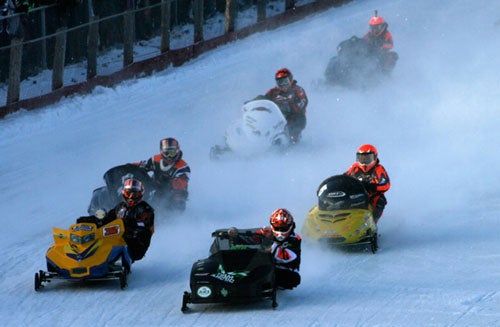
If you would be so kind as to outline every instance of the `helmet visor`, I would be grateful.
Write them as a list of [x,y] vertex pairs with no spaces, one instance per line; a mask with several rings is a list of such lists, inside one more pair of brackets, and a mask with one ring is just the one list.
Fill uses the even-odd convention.
[[290,85],[291,84],[290,81],[289,77],[284,77],[276,79],[276,82],[279,87],[286,87]]
[[356,155],[356,159],[359,163],[364,165],[368,165],[374,161],[375,159],[375,154],[373,153],[357,153]]
[[127,189],[123,191],[123,197],[127,199],[137,199],[141,198],[142,194],[142,192],[141,191],[137,191],[127,190]]
[[286,232],[290,230],[290,226],[284,225],[285,226],[273,227],[272,229],[277,232]]
[[174,159],[178,152],[176,148],[169,147],[171,148],[162,149],[162,153],[163,157],[167,158],[168,159]]
[[376,25],[370,25],[371,27],[372,32],[377,35],[381,33],[382,32],[384,28],[384,24],[378,24]]

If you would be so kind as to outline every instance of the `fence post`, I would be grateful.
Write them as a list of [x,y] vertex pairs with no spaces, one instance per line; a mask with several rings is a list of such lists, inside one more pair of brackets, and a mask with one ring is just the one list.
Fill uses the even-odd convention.
[[203,1],[205,0],[194,0],[193,4],[193,8],[194,30],[194,42],[195,44],[199,42],[203,41]]
[[225,34],[230,33],[235,31],[235,21],[237,13],[237,0],[226,0],[226,7],[225,16],[226,20],[225,25]]
[[20,95],[21,69],[22,64],[22,60],[23,40],[19,38],[13,38],[11,41],[10,57],[9,78],[7,97],[7,105],[15,102],[19,101]]
[[170,50],[170,41],[171,9],[171,0],[162,0],[161,11],[161,46],[160,50],[162,54]]
[[96,76],[97,72],[97,52],[98,48],[99,28],[99,16],[91,16],[89,20],[90,25],[89,26],[88,38],[87,61],[87,80],[91,79]]
[[124,18],[124,49],[123,66],[125,67],[133,63],[133,54],[134,32],[135,28],[134,24],[135,16],[134,12],[129,10],[125,13]]
[[257,0],[257,22],[261,22],[261,21],[265,20],[266,16],[266,12],[267,0]]
[[41,59],[41,63],[42,69],[47,69],[47,46],[45,37],[46,35],[46,11],[44,7],[41,11],[41,35],[43,38],[41,42],[41,54],[42,58]]
[[62,27],[56,30],[56,38],[54,54],[53,70],[52,81],[52,91],[57,90],[63,86],[64,70],[65,61],[66,43],[67,36],[66,27]]

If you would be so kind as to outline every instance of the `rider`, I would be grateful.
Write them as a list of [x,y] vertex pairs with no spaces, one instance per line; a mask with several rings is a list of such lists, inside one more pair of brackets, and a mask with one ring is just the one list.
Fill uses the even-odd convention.
[[280,68],[275,74],[276,86],[267,91],[265,95],[266,98],[276,103],[287,121],[287,126],[292,144],[298,142],[301,136],[302,131],[306,125],[306,109],[308,102],[307,96],[303,88],[297,85],[297,81],[293,79],[293,76],[290,70],[286,68]]
[[376,50],[382,65],[382,70],[385,72],[390,72],[394,67],[398,58],[397,52],[390,51],[393,47],[393,39],[391,34],[388,29],[388,25],[385,20],[381,17],[377,16],[377,12],[375,12],[375,16],[370,19],[369,24],[370,30],[362,37],[371,44]]
[[122,195],[124,200],[108,213],[108,218],[123,218],[125,226],[125,237],[131,259],[135,261],[142,259],[149,247],[151,238],[154,232],[154,209],[146,202],[143,199],[144,188],[141,181],[131,178],[124,180]]
[[271,252],[275,261],[276,275],[276,280],[277,286],[286,289],[292,289],[300,284],[301,278],[299,273],[301,253],[301,239],[300,235],[295,233],[295,223],[292,215],[287,209],[281,208],[274,211],[270,217],[270,227],[264,227],[257,231],[257,234],[263,235],[264,237],[273,239],[273,243],[271,247]]
[[97,210],[94,216],[81,217],[77,219],[77,223],[87,222],[88,223],[94,223],[100,227],[118,218],[123,219],[125,229],[124,238],[127,244],[128,251],[133,262],[142,259],[149,247],[151,238],[154,232],[154,209],[146,202],[142,200],[143,196],[144,188],[141,181],[131,178],[127,178],[124,182],[122,190],[123,201],[118,204],[111,210],[107,214],[103,209]]
[[169,208],[174,210],[185,211],[186,203],[188,196],[188,183],[190,175],[190,167],[182,158],[183,153],[178,142],[175,138],[165,138],[160,141],[160,153],[148,159],[133,164],[153,172],[153,178],[156,183],[158,188],[157,192],[162,195],[168,198]]
[[372,144],[364,144],[359,147],[356,153],[356,162],[352,164],[345,174],[354,177],[362,182],[369,195],[370,203],[373,210],[373,216],[376,224],[382,215],[384,208],[387,203],[384,193],[390,189],[390,179],[384,167],[379,162],[377,149]]

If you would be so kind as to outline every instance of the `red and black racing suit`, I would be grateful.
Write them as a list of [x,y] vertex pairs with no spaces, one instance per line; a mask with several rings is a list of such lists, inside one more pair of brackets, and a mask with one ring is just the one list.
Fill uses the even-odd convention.
[[303,88],[297,85],[297,81],[295,79],[285,92],[283,89],[277,86],[267,91],[265,97],[277,104],[286,120],[289,134],[292,142],[297,142],[300,138],[302,130],[306,127],[306,109],[308,102],[307,96]]
[[185,210],[187,198],[188,198],[188,183],[191,171],[189,166],[182,158],[182,151],[181,156],[173,165],[165,166],[162,159],[163,159],[161,154],[155,155],[149,159],[134,164],[154,173],[153,174],[153,178],[157,185],[158,196],[167,198],[169,208],[182,211]]
[[301,257],[301,236],[292,231],[291,233],[285,240],[281,241],[276,240],[273,236],[270,227],[265,227],[257,231],[257,234],[269,239],[273,238],[273,243],[270,249],[275,262],[276,286],[286,289],[291,289],[298,286],[301,281],[301,277],[299,273]]
[[131,207],[125,202],[120,203],[108,213],[106,219],[112,219],[120,218],[124,220],[125,230],[124,238],[127,244],[129,254],[132,260],[135,261],[142,259],[149,247],[152,236],[154,233],[154,210],[146,201],[141,201]]
[[377,161],[375,165],[369,170],[365,172],[361,169],[360,165],[357,161],[349,168],[345,174],[353,177],[361,181],[369,194],[370,203],[373,211],[374,220],[377,223],[380,218],[387,203],[384,193],[389,190],[391,184],[389,177],[384,167],[379,163],[379,159],[376,159]]
[[364,35],[363,39],[367,41],[378,51],[377,54],[381,63],[383,71],[387,72],[391,71],[394,67],[398,58],[397,52],[392,51],[393,45],[393,40],[392,35],[387,29],[387,23],[385,29],[378,37],[371,30]]

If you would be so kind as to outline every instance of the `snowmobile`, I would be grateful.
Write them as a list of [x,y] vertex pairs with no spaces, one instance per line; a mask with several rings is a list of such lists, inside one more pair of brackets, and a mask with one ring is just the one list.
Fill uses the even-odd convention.
[[168,201],[163,201],[164,195],[165,192],[159,192],[156,184],[146,170],[138,166],[131,164],[126,164],[111,168],[104,174],[103,178],[106,185],[98,188],[93,191],[89,206],[87,212],[92,216],[98,209],[104,209],[108,211],[114,208],[119,203],[122,201],[122,193],[121,193],[124,179],[132,177],[141,181],[144,186],[144,200],[155,208],[160,207],[168,207]]
[[313,241],[323,244],[335,246],[369,246],[373,254],[378,250],[377,226],[374,220],[371,205],[370,207],[368,194],[363,185],[360,181],[350,176],[344,175],[335,175],[323,181],[319,186],[317,191],[318,203],[309,212],[303,224],[302,233],[304,240]]
[[324,74],[327,83],[334,85],[338,85],[355,88],[360,87],[367,87],[378,82],[383,77],[384,73],[382,68],[382,64],[375,48],[368,42],[362,38],[353,35],[352,37],[339,43],[336,49],[337,55],[330,59]]
[[138,166],[131,164],[115,166],[104,173],[103,178],[106,185],[98,188],[93,191],[92,197],[87,211],[89,215],[94,215],[97,210],[102,209],[109,211],[122,201],[122,193],[121,193],[124,180],[132,177],[141,181],[143,184],[145,190],[143,199],[150,204],[156,191],[154,182],[146,170]]
[[272,241],[255,233],[259,228],[249,229],[237,229],[233,227],[228,229],[218,229],[212,233],[214,240],[210,248],[210,254],[208,258],[196,261],[192,267],[190,277],[190,286],[191,292],[184,291],[181,311],[185,313],[188,309],[187,303],[244,303],[258,300],[271,299],[273,308],[277,307],[276,296],[275,269],[273,258],[270,251]]
[[210,158],[214,160],[218,159],[225,155],[232,153],[234,155],[242,157],[249,157],[257,154],[261,154],[273,149],[282,149],[287,147],[290,143],[290,139],[288,135],[287,122],[277,104],[260,96],[255,99],[245,103],[242,108],[242,117],[232,122],[226,131],[224,138],[225,140],[224,145],[216,145],[210,148]]
[[130,271],[131,261],[123,235],[125,230],[122,219],[116,219],[100,227],[93,223],[78,223],[71,225],[69,229],[53,228],[54,243],[50,246],[46,254],[47,271],[41,270],[35,274],[34,287],[37,292],[43,287],[43,283],[58,279],[62,280],[81,281],[108,280],[119,280],[122,290],[127,286],[127,275]]

